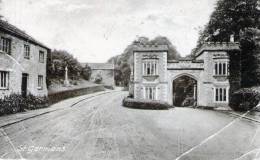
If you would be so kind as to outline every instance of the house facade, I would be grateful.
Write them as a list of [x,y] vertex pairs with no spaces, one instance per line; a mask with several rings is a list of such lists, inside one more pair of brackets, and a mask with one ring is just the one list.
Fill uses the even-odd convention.
[[41,97],[47,96],[46,75],[46,65],[47,53],[50,52],[50,49],[27,34],[16,27],[3,20],[0,20],[0,99],[13,93],[20,94],[24,96],[30,94]]
[[[205,43],[196,54],[195,59],[182,59],[169,61],[167,58],[168,48],[164,45],[136,45],[133,52],[134,62],[132,69],[132,93],[135,99],[147,99],[163,101],[173,105],[178,104],[177,101],[185,94],[185,90],[189,90],[189,95],[185,96],[194,101],[193,105],[200,106],[208,106],[215,107],[224,106],[224,107],[229,105],[229,90],[230,86],[228,77],[229,75],[229,58],[228,51],[239,51],[239,45],[236,43]],[[181,86],[180,82],[184,81],[188,81],[189,87]],[[178,95],[181,87],[183,95]]]
[[100,83],[109,86],[115,86],[114,73],[114,64],[108,63],[84,63],[82,64],[83,68],[86,64],[91,68],[92,73],[91,74],[90,81],[95,82],[96,78],[100,76],[102,80],[101,81]]

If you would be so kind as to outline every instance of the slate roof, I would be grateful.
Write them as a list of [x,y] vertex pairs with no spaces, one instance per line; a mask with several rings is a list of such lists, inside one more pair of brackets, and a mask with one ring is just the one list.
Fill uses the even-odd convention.
[[92,70],[113,70],[114,69],[114,65],[110,63],[83,63],[81,64],[83,67],[87,64],[88,64]]
[[3,32],[11,35],[24,40],[34,44],[37,45],[38,45],[48,50],[51,50],[46,46],[29,35],[25,32],[21,30],[15,26],[11,24],[6,21],[0,19],[0,31],[2,31]]

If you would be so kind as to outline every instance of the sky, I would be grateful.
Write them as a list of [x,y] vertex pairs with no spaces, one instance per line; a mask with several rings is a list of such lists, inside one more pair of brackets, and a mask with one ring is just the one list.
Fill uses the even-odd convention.
[[10,23],[16,26],[43,43],[52,49],[66,50],[72,54],[81,62],[105,62],[111,57],[123,53],[124,49],[134,40],[141,36],[145,36],[151,39],[157,36],[165,36],[169,38],[171,42],[175,45],[179,53],[183,56],[188,55],[196,45],[199,30],[207,23],[216,3],[216,0],[0,0],[0,14]]

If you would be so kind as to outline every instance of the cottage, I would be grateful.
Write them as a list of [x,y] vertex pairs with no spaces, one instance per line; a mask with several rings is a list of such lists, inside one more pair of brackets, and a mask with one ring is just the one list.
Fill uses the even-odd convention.
[[108,63],[82,63],[83,68],[86,64],[91,68],[92,73],[91,74],[90,81],[94,82],[98,79],[96,78],[101,78],[101,82],[99,83],[109,86],[115,86],[114,73],[114,64]]
[[168,48],[164,45],[136,45],[133,52],[134,62],[132,69],[132,93],[135,99],[143,99],[160,100],[178,106],[182,106],[189,101],[193,102],[192,105],[205,106],[210,106],[214,107],[219,106],[229,106],[229,90],[230,86],[228,78],[229,74],[229,58],[228,51],[239,51],[239,44],[232,42],[228,43],[207,43],[203,45],[197,53],[195,59],[184,59],[169,61],[167,59]]
[[23,94],[21,95],[25,96],[31,94],[42,97],[47,95],[46,78],[46,63],[47,55],[50,51],[50,49],[27,34],[21,30],[5,21],[0,20],[0,99],[13,93]]

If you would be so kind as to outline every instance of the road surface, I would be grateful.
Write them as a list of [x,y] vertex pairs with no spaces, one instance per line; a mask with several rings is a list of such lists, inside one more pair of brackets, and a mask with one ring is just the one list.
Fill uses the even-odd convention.
[[82,101],[72,107],[68,106],[63,109],[29,119],[24,121],[0,128],[0,159],[66,159],[70,160],[74,159],[95,160],[192,160],[222,160],[243,159],[247,160],[260,158],[260,130],[259,115],[251,115],[250,117],[256,119],[255,121],[224,113],[214,111],[186,108],[178,108],[160,111],[156,110],[140,110],[121,107],[122,99],[128,94],[125,92],[114,92],[97,96],[93,98]]

